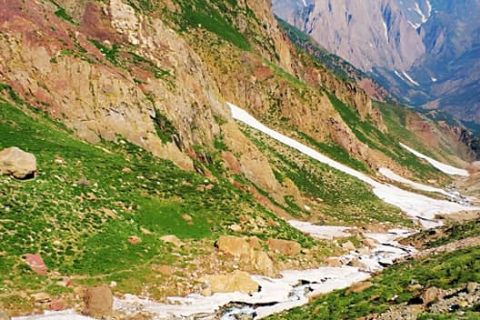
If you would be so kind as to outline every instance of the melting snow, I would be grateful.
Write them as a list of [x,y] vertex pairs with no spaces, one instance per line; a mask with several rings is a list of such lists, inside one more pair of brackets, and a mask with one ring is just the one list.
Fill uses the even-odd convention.
[[457,175],[467,177],[469,176],[469,174],[466,170],[457,168],[440,162],[429,157],[405,145],[401,143],[400,144],[401,146],[416,156],[425,160],[440,171],[450,175]]
[[420,86],[420,84],[414,80],[404,71],[403,70],[403,74],[407,79],[408,81],[417,86]]
[[399,182],[412,187],[418,190],[422,190],[423,191],[439,193],[447,196],[451,196],[452,195],[448,192],[442,189],[430,186],[425,185],[409,180],[398,175],[393,172],[389,169],[385,168],[380,168],[378,171],[383,175],[388,178],[394,181]]

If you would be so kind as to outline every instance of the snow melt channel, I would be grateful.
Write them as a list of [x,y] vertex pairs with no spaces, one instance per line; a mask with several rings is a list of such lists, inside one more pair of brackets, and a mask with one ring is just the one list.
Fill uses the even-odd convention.
[[[227,103],[231,110],[233,118],[257,130],[286,145],[291,147],[312,158],[331,167],[357,178],[371,186],[375,195],[385,202],[393,205],[399,208],[413,219],[419,219],[423,226],[427,228],[435,227],[440,224],[433,220],[437,214],[447,214],[462,211],[467,211],[480,210],[480,208],[462,205],[444,200],[440,200],[434,199],[398,188],[388,184],[383,184],[371,178],[364,174],[337,162],[327,157],[315,150],[297,141],[267,127],[260,122],[244,110],[230,103]],[[457,169],[459,171],[451,170],[454,174],[458,174],[461,170],[440,163],[436,161],[441,168]]]

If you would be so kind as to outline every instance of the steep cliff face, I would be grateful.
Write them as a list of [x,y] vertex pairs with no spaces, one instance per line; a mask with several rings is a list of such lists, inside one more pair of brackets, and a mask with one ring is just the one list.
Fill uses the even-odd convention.
[[337,54],[365,72],[369,73],[405,103],[419,107],[440,108],[466,121],[477,121],[478,99],[478,73],[479,63],[478,44],[480,25],[476,17],[480,14],[480,4],[477,0],[461,1],[445,1],[411,0],[407,1],[391,0],[364,2],[346,0],[342,1],[316,0],[307,3],[297,0],[274,0],[274,9],[277,15],[309,34],[318,42],[332,52]]
[[425,52],[425,48],[418,35],[408,22],[401,9],[395,1],[389,0],[376,1],[367,3],[347,0],[343,1],[317,0],[312,5],[305,7],[297,14],[281,17],[292,24],[305,31],[321,44],[328,50],[342,57],[364,71],[368,71],[375,67],[402,70],[408,70],[415,60],[422,56]]

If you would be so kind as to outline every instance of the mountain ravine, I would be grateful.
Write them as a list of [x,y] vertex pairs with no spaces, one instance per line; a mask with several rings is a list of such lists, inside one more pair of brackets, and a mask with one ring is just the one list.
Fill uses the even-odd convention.
[[[459,297],[459,312],[478,314],[476,299],[477,249],[475,239],[478,187],[477,139],[441,113],[419,113],[398,103],[384,88],[350,65],[323,52],[296,29],[287,30],[276,20],[269,0],[31,0],[0,0],[0,253],[0,320],[118,319],[238,319],[311,314],[321,293],[333,309],[332,299],[340,304],[331,319],[354,317],[389,316],[389,308],[405,302],[419,306],[417,298],[434,285],[448,302],[450,289],[469,294]],[[409,273],[430,268],[442,271],[436,282],[427,276],[418,277],[417,283],[399,285],[388,276],[397,269],[399,282],[409,277]],[[433,257],[421,246],[441,238],[446,253]],[[351,310],[348,302],[376,300],[375,309]],[[417,310],[425,314],[435,312],[430,301]],[[369,298],[341,294],[350,287]],[[396,258],[412,257],[411,263],[397,265]],[[396,63],[405,64],[411,58],[403,54]],[[460,260],[470,272],[461,277]],[[421,231],[418,239],[407,237]]]

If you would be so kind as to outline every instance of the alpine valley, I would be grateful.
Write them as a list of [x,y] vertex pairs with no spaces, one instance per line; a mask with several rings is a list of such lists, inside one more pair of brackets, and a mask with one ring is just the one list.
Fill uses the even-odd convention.
[[345,59],[361,70],[376,79],[403,102],[413,106],[429,109],[440,109],[466,122],[478,124],[480,120],[479,76],[480,60],[480,0],[459,1],[447,0],[388,0],[363,2],[350,0],[335,1],[327,0],[274,0],[274,11],[276,15],[310,35],[321,45],[331,52]]
[[[372,1],[367,3],[350,1],[189,0],[0,0],[0,320],[185,319],[474,319],[480,318],[480,204],[480,139],[446,111],[463,119],[479,122],[478,113],[478,20],[473,18],[479,1]],[[421,113],[401,103],[429,105],[435,110]]]

